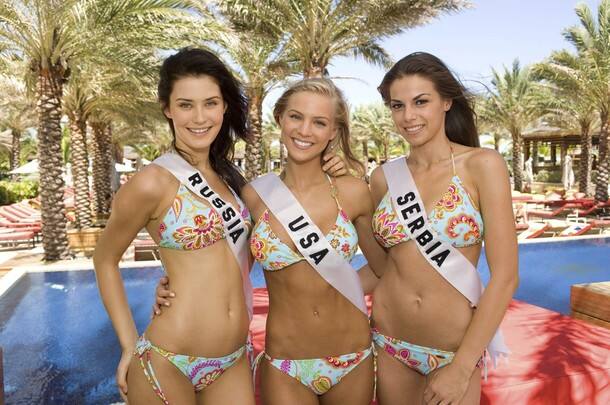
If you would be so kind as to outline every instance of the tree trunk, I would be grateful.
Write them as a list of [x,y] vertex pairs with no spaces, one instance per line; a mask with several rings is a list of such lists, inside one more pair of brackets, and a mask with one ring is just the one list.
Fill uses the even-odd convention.
[[367,175],[368,173],[368,160],[369,156],[368,145],[368,141],[369,140],[366,139],[362,140],[362,145],[364,161],[364,174]]
[[601,119],[602,125],[599,137],[599,156],[597,168],[596,188],[595,193],[595,198],[597,201],[604,202],[608,201],[608,190],[610,166],[610,153],[608,153],[610,146],[609,129],[610,123],[608,120],[608,112],[606,112],[601,114]]
[[592,156],[591,152],[592,148],[592,137],[589,126],[581,126],[581,150],[579,168],[579,191],[584,193],[588,196],[590,196],[590,192],[592,161]]
[[280,136],[279,145],[279,158],[280,162],[279,163],[279,167],[280,171],[283,170],[284,164],[284,146],[283,142]]
[[494,142],[494,148],[496,152],[499,152],[500,148],[500,141],[501,139],[500,134],[496,133],[493,134]]
[[91,226],[92,217],[91,214],[91,206],[90,191],[88,177],[88,156],[86,144],[86,123],[80,111],[73,111],[69,116],[71,139],[71,152],[70,156],[72,173],[75,195],[75,220],[74,224],[77,229],[85,228]]
[[98,122],[91,123],[92,133],[92,149],[93,171],[92,175],[93,179],[93,209],[96,215],[103,217],[108,215],[112,197],[111,182],[111,141],[106,123]]
[[514,189],[517,191],[523,191],[523,159],[522,155],[523,145],[523,140],[520,133],[512,133],[513,149],[513,159],[512,164],[514,184]]
[[44,252],[44,260],[53,261],[67,258],[71,256],[68,245],[65,210],[63,198],[64,194],[63,166],[61,146],[62,132],[60,122],[62,111],[61,105],[62,89],[62,73],[56,66],[47,71],[41,71],[38,76],[37,89],[38,135],[39,142],[38,153],[40,177],[40,188],[42,231],[42,241]]
[[[14,128],[11,130],[12,134],[12,144],[10,160],[10,170],[14,170],[20,166],[20,161],[21,131]],[[14,173],[11,177],[12,181],[18,181],[19,175]]]
[[538,170],[538,142],[533,140],[532,145],[532,165],[533,173],[536,174]]
[[261,175],[264,166],[263,157],[262,123],[262,98],[255,94],[249,94],[250,101],[249,118],[250,118],[251,128],[250,140],[246,144],[245,156],[246,162],[246,179],[249,181],[254,179]]
[[314,62],[310,65],[305,67],[303,75],[304,79],[313,78],[320,78],[324,77],[325,67],[321,66],[317,66]]

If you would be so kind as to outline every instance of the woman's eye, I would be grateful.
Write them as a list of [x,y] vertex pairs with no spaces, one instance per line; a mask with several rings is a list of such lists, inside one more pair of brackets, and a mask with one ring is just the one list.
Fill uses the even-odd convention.
[[292,114],[288,116],[292,119],[296,119],[295,120],[300,118],[301,117],[296,114]]
[[418,105],[423,105],[428,103],[428,100],[424,99],[419,99],[421,100],[416,100],[415,104]]
[[326,123],[322,121],[316,121],[315,124],[321,127],[325,127],[326,125]]
[[393,110],[400,110],[398,109],[402,108],[402,104],[391,104],[390,108]]
[[208,103],[207,101],[206,106],[211,107],[218,105],[219,104],[215,101],[211,101],[209,102]]
[[184,103],[177,105],[181,108],[185,108],[183,109],[189,108],[192,106],[189,104]]

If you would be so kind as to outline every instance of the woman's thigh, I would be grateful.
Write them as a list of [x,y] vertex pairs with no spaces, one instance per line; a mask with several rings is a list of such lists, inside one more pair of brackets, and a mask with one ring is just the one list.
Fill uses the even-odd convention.
[[426,378],[392,357],[383,350],[378,350],[377,365],[377,400],[379,405],[418,405],[423,404],[423,394],[426,382]]
[[[167,401],[171,403],[188,404],[196,404],[194,389],[192,384],[188,378],[183,374],[171,363],[166,359],[155,352],[151,350],[151,364],[155,376]],[[127,379],[128,387],[128,399],[130,405],[149,405],[162,403],[161,399],[144,373],[138,357],[134,356],[129,367]]]
[[197,394],[197,405],[234,404],[255,405],[254,394],[254,390],[250,366],[245,352],[242,357],[211,384]]
[[341,405],[345,404],[362,405],[369,405],[373,399],[374,391],[374,382],[375,378],[374,371],[374,356],[372,353],[366,359],[346,375],[342,379],[338,384],[333,387],[326,393],[320,397],[320,405]]
[[260,372],[260,382],[262,401],[264,405],[283,405],[287,404],[302,405],[319,405],[318,398],[316,394],[296,379],[284,373],[273,366],[263,357],[259,368]]

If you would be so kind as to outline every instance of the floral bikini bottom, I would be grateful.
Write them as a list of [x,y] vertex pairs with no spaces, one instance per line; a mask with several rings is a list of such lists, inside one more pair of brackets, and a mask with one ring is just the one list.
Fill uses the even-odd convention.
[[373,352],[373,347],[355,353],[351,353],[338,356],[330,356],[317,359],[302,359],[294,360],[273,358],[264,352],[260,353],[254,363],[254,375],[256,375],[257,366],[263,356],[275,368],[300,382],[316,394],[321,395],[325,393],[338,383]]
[[154,372],[151,362],[151,351],[154,351],[165,358],[177,368],[190,380],[194,388],[195,393],[210,385],[217,379],[239,359],[246,352],[249,347],[249,343],[241,347],[234,352],[226,356],[217,358],[191,356],[178,354],[167,351],[154,345],[142,335],[137,341],[134,355],[138,356],[145,375],[155,392],[166,405],[169,403]]

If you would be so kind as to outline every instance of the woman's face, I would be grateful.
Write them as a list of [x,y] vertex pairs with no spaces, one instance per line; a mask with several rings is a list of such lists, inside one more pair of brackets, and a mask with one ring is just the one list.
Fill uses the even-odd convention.
[[226,107],[220,88],[212,77],[205,75],[180,78],[174,83],[169,104],[164,110],[165,115],[172,120],[176,137],[176,145],[181,149],[196,152],[201,152],[208,149],[218,134],[223,122],[223,117]]
[[389,88],[390,98],[390,107],[393,120],[399,132],[411,146],[420,146],[437,136],[445,135],[445,116],[451,105],[451,100],[443,99],[436,89],[433,82],[419,75],[408,75],[395,80],[391,84]]
[[281,136],[283,142],[287,149],[289,158],[297,162],[304,162],[318,158],[324,151],[330,141],[336,137],[335,114],[335,106],[331,97],[309,92],[303,91],[291,95],[287,103],[286,108],[280,117]]

